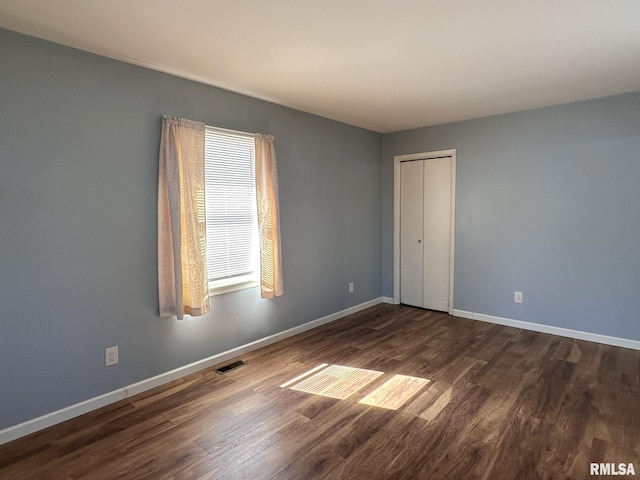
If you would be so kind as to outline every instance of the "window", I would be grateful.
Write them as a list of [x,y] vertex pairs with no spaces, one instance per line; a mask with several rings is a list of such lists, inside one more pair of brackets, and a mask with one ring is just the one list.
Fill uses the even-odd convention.
[[253,134],[238,133],[207,126],[205,130],[205,183],[207,250],[207,265],[210,290],[212,294],[218,294],[259,285],[259,261],[255,176],[255,139]]

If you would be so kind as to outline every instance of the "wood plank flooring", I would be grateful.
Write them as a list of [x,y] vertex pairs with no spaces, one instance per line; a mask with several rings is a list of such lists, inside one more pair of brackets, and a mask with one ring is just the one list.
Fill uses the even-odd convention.
[[[403,306],[381,305],[242,356],[247,364],[222,376],[208,369],[10,443],[0,447],[0,479],[76,480],[125,479],[253,480],[362,479],[583,479],[589,477],[589,462],[633,464],[640,477],[640,352],[452,317],[445,314]],[[358,390],[343,400],[293,389],[298,385],[326,385],[331,374],[343,388]],[[350,369],[326,369],[333,365],[383,372],[379,375],[350,373]],[[321,364],[328,364],[282,388],[281,386]],[[367,383],[349,387],[349,377]],[[378,402],[397,409],[366,405]]]

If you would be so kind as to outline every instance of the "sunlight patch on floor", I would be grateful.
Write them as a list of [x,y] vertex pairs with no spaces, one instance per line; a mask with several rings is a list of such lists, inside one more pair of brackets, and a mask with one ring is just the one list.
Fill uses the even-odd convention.
[[[293,390],[342,400],[363,389],[384,374],[383,372],[338,365],[329,365],[323,363],[304,373],[280,385],[281,388],[288,388]],[[397,374],[369,393],[359,401],[360,404],[393,410],[397,410],[413,397],[431,381],[428,379]]]
[[317,371],[322,369],[328,366],[328,364],[324,363],[323,363],[312,369],[286,382],[280,385],[281,388],[285,388],[312,374]]
[[362,399],[359,403],[363,404],[392,410],[396,410],[406,403],[410,399],[414,396],[426,385],[431,381],[423,378],[401,375],[394,375],[392,378]]
[[354,393],[365,387],[384,373],[382,372],[337,365],[331,365],[326,368],[290,387],[290,389],[303,392],[339,399],[345,399]]
[[421,413],[420,413],[419,417],[427,421],[432,421],[449,403],[451,399],[452,395],[453,389],[450,387],[442,393],[434,403]]

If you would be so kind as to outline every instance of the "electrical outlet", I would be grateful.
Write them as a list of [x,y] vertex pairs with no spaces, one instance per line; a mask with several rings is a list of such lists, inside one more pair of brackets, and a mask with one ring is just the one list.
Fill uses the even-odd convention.
[[517,303],[523,303],[523,293],[518,291],[514,291],[514,302]]
[[354,283],[352,282],[350,282],[348,286],[348,289],[349,293],[354,293]]
[[105,366],[111,366],[119,363],[119,361],[118,346],[114,346],[105,349]]

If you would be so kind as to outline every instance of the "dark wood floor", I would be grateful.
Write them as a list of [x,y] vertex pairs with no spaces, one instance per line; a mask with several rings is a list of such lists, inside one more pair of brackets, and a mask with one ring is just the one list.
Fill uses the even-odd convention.
[[[589,463],[632,463],[640,475],[640,352],[452,317],[445,314],[402,306],[380,305],[241,357],[248,364],[221,376],[211,368],[0,447],[0,478],[5,479],[279,479],[492,479],[583,479],[589,477]],[[385,373],[343,401],[279,386],[322,363],[361,368]],[[364,405],[358,402],[398,373],[430,381],[396,410]]]

